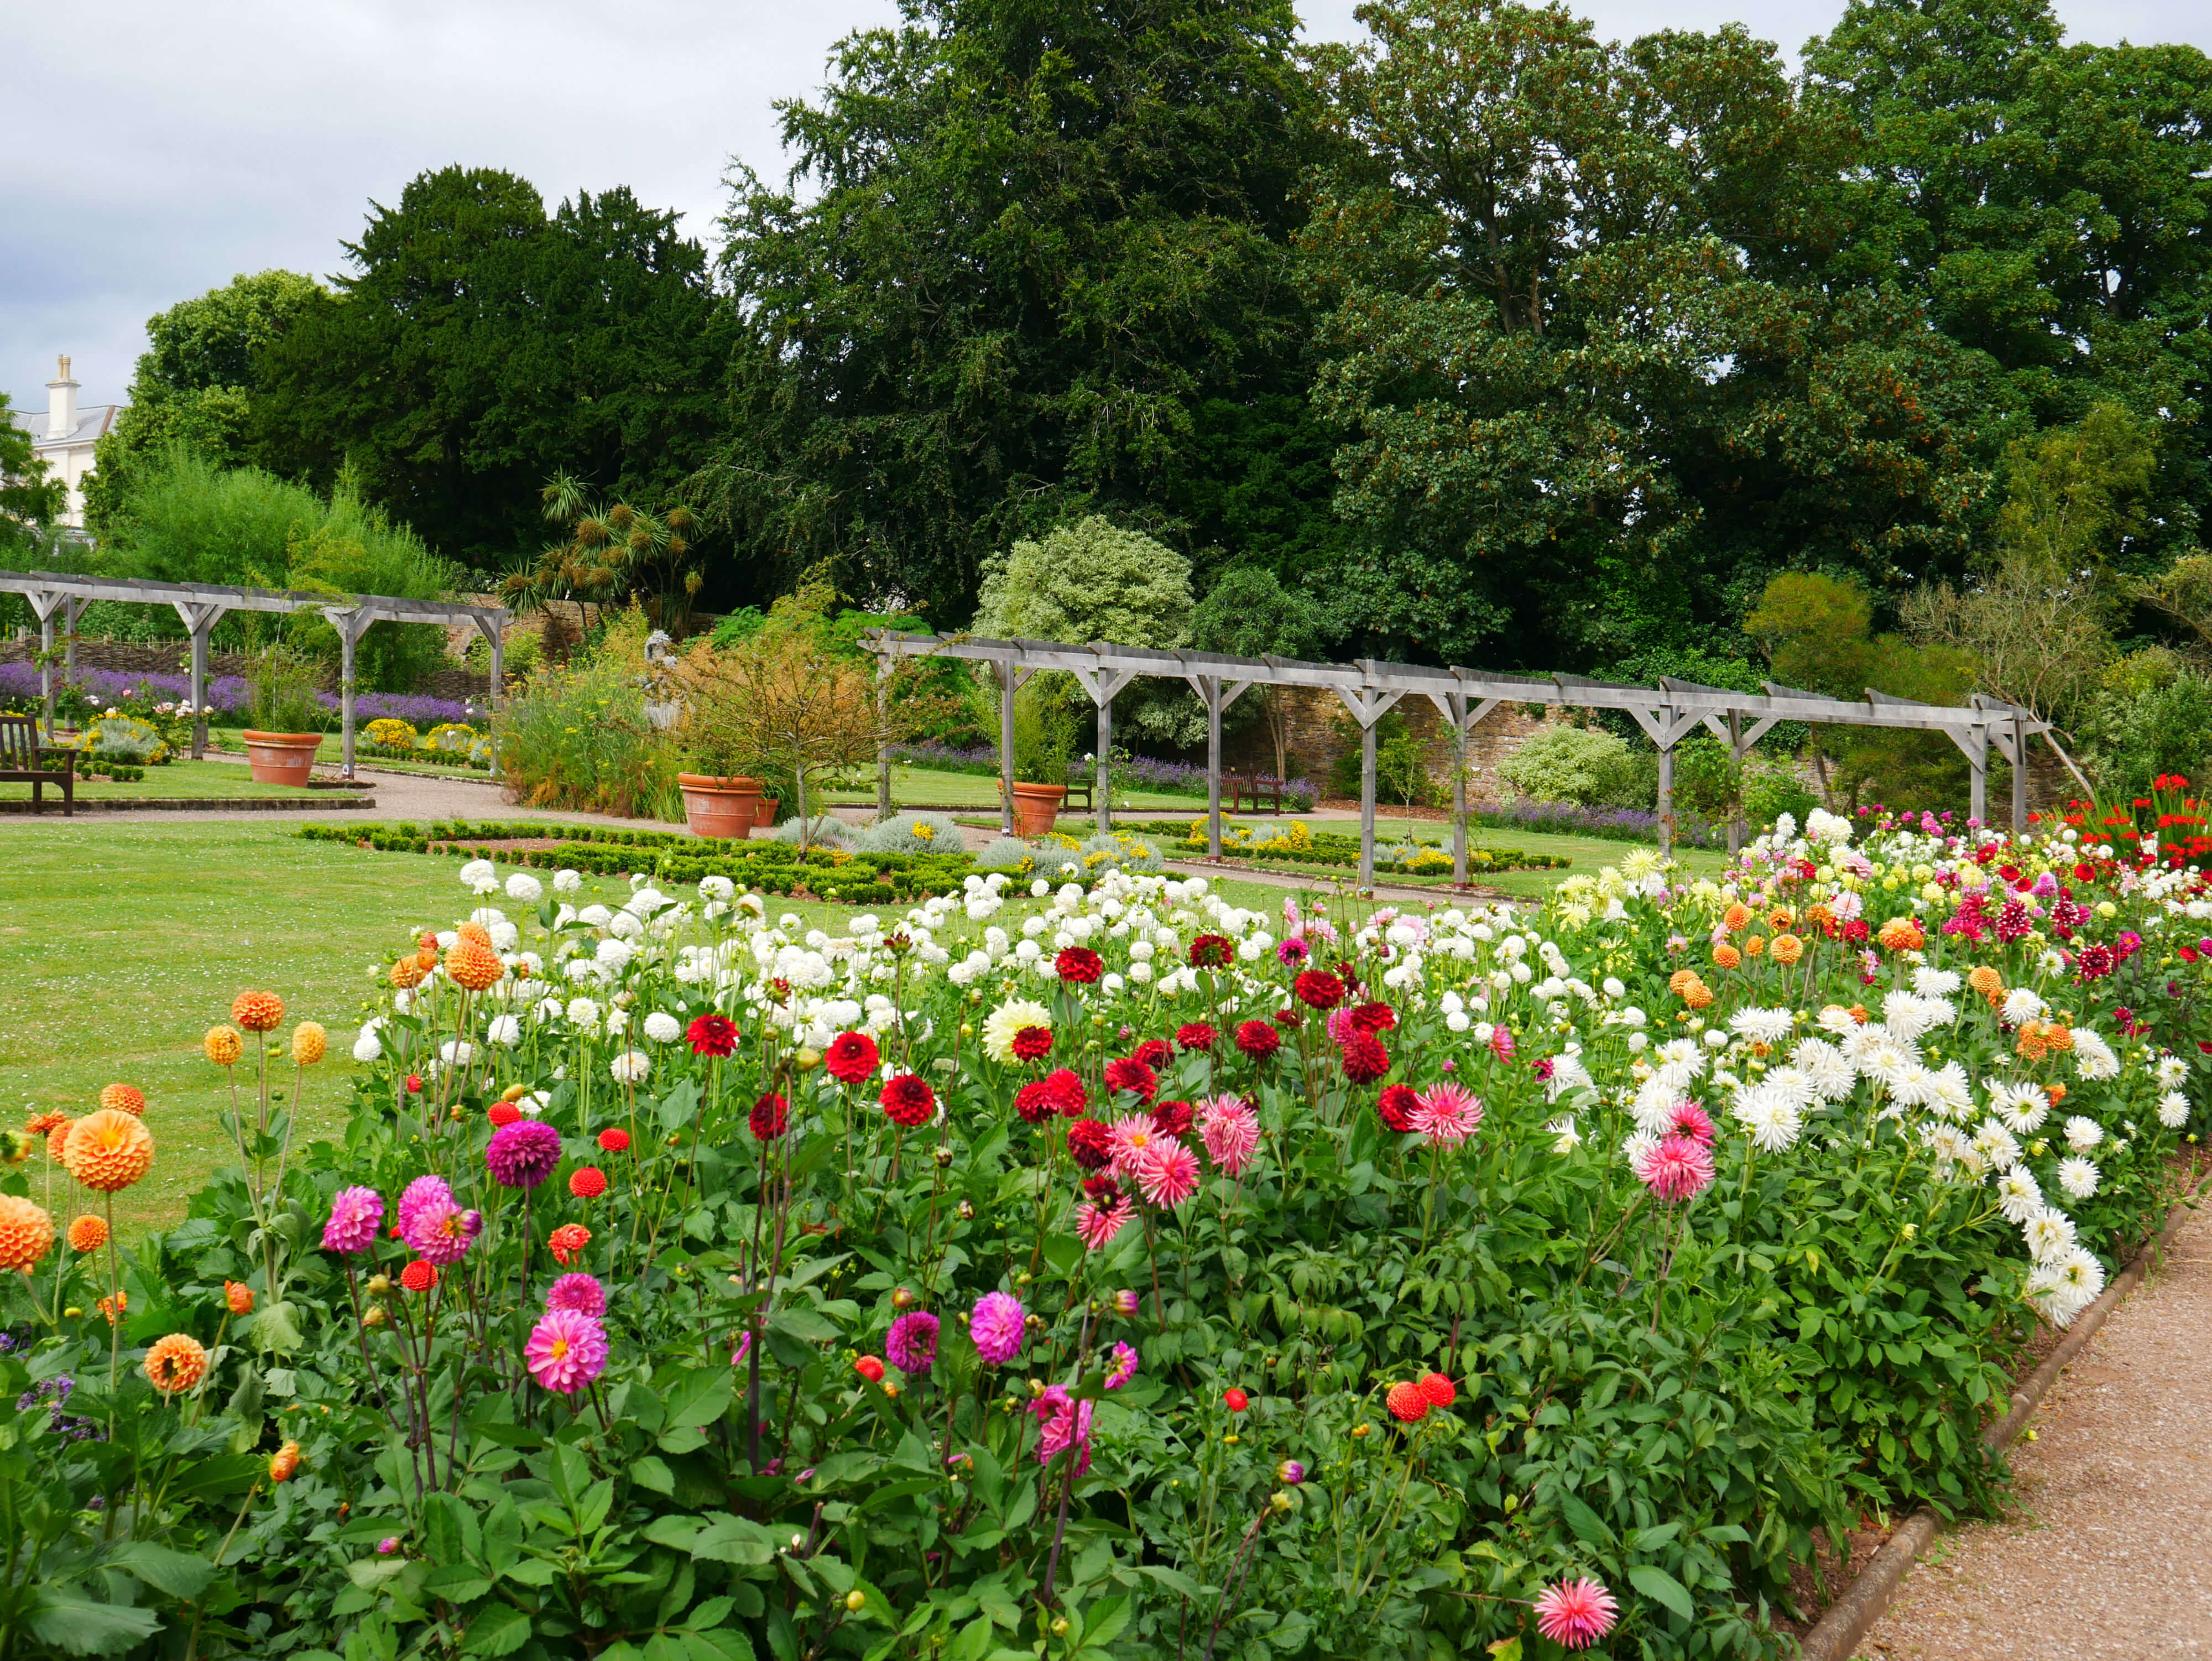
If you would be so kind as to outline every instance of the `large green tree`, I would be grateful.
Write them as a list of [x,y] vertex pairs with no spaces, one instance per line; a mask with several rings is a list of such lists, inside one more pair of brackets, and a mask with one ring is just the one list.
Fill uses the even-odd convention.
[[1102,507],[1206,560],[1251,552],[1294,569],[1326,557],[1328,435],[1304,405],[1300,314],[1285,257],[1311,100],[1291,55],[1294,18],[1285,0],[1104,0],[1083,7],[1012,0],[902,0],[902,23],[845,39],[821,100],[781,106],[793,188],[777,190],[741,170],[726,219],[727,277],[751,331],[737,365],[732,434],[711,475],[722,514],[792,569],[832,558],[852,592],[923,603],[940,627],[966,621],[988,554]]
[[96,470],[86,482],[88,526],[97,537],[106,535],[128,493],[149,461],[179,444],[219,465],[241,465],[251,455],[252,399],[258,387],[256,355],[279,338],[304,308],[327,293],[311,277],[277,269],[236,277],[227,285],[172,307],[147,320],[148,349],[138,359],[123,411],[96,447]]
[[678,233],[675,214],[641,206],[626,188],[580,196],[548,215],[534,187],[508,173],[453,167],[411,180],[393,208],[375,204],[335,295],[315,299],[256,360],[262,386],[254,400],[260,459],[278,472],[328,484],[349,462],[369,498],[434,539],[439,552],[478,569],[501,568],[542,542],[538,491],[556,472],[624,500],[661,504],[714,447],[732,331],[700,245]]

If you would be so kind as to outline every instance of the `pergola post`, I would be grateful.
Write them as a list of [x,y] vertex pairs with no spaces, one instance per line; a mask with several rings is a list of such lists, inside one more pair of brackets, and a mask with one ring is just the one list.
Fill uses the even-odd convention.
[[78,688],[76,651],[79,621],[84,607],[88,602],[85,598],[71,596],[64,601],[64,680],[73,692]]
[[[1731,809],[1728,834],[1728,853],[1732,859],[1740,852],[1745,827],[1741,788],[1740,782]],[[1731,709],[1727,715],[1728,737],[1732,763],[1740,769],[1742,764],[1744,747],[1741,741],[1740,712]]]
[[1208,856],[1218,860],[1222,855],[1221,795],[1222,723],[1221,682],[1218,677],[1200,676],[1190,678],[1206,709],[1207,718],[1207,748]]
[[1988,729],[1984,727],[1977,727],[1972,730],[1971,739],[1966,740],[1971,774],[1970,795],[1970,816],[1977,824],[1986,825],[1987,817]]
[[[1374,849],[1377,780],[1376,727],[1381,719],[1404,694],[1370,686],[1356,689],[1339,687],[1339,696],[1362,729],[1361,842],[1358,882],[1362,889],[1371,889],[1374,882]],[[1364,675],[1371,675],[1374,665],[1364,662],[1358,666]]]
[[[1102,666],[1095,669],[1077,668],[1073,672],[1094,701],[1097,712],[1094,799],[1097,827],[1101,835],[1111,830],[1111,788],[1112,700],[1136,678],[1136,669],[1114,670]],[[1112,646],[1092,642],[1090,650],[1103,658],[1115,651]]]
[[1002,792],[1002,833],[1010,837],[1017,834],[1013,798],[1014,769],[1013,762],[1015,717],[1014,699],[1018,684],[1014,654],[1008,653],[999,661],[998,669],[1001,684],[1000,709],[1000,769]]
[[191,759],[204,759],[207,745],[207,687],[210,663],[210,644],[212,629],[228,608],[218,603],[179,599],[172,602],[191,637],[190,698],[193,709]]
[[342,761],[343,776],[350,782],[356,776],[356,649],[358,642],[377,615],[365,605],[349,609],[327,608],[324,614],[339,635],[342,651],[340,700],[342,730]]
[[46,743],[53,743],[56,721],[56,702],[51,661],[55,634],[53,615],[62,601],[61,594],[49,591],[32,591],[26,594],[41,628],[40,666],[40,691]]
[[2010,721],[2011,806],[2012,828],[2014,837],[2024,837],[2027,831],[2028,813],[2025,722],[2016,712]]
[[[890,817],[892,799],[890,746],[887,736],[878,748],[877,810],[879,820]],[[883,653],[878,655],[877,693],[879,719],[884,722],[882,731],[888,734],[888,687],[895,668],[895,660],[889,653]]]

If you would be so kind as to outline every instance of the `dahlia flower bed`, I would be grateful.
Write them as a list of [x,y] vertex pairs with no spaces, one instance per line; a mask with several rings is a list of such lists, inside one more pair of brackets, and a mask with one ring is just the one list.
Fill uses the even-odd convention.
[[2203,881],[2158,854],[1886,822],[1866,831],[1822,814],[1758,841],[1723,883],[1691,882],[1640,851],[1531,910],[1239,910],[1199,881],[1111,873],[1087,891],[973,874],[959,891],[824,934],[720,877],[576,911],[573,877],[465,864],[455,926],[398,940],[349,1046],[361,1065],[341,1140],[301,1143],[289,1112],[316,1085],[326,1036],[265,990],[244,993],[205,1047],[239,1159],[168,1233],[124,1250],[105,1207],[151,1167],[170,1108],[118,1084],[85,1115],[11,1135],[0,1257],[8,1269],[0,1651],[147,1655],[1043,1658],[1780,1656],[1794,1569],[1869,1512],[1981,1505],[2000,1479],[1975,1439],[2038,1329],[2070,1323],[2160,1219],[2205,1094]]

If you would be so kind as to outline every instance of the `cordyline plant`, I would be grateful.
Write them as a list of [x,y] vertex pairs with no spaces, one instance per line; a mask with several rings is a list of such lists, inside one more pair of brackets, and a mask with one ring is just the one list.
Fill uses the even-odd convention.
[[[713,876],[680,897],[638,879],[619,904],[583,904],[580,878],[462,867],[478,899],[465,921],[395,952],[379,1007],[354,1040],[355,1093],[343,1135],[213,1183],[183,1224],[112,1265],[64,1257],[50,1311],[0,1365],[21,1399],[1,1469],[15,1644],[149,1654],[1044,1657],[1069,1661],[1607,1652],[1779,1658],[1794,1568],[1875,1508],[1981,1506],[1998,1480],[1974,1433],[2005,1404],[2007,1367],[2040,1325],[2070,1323],[2160,1218],[2204,1115],[2208,897],[2196,869],[2059,833],[2018,843],[1929,819],[1852,825],[1823,814],[1760,838],[1719,881],[1692,881],[1646,850],[1526,911],[1233,905],[1200,880],[1109,873],[1088,887],[971,875],[963,891],[827,934]],[[16,1172],[0,1202],[0,1265],[35,1267],[55,1245],[50,1213]],[[294,1329],[228,1343],[234,1311],[281,1289]],[[118,1274],[129,1300],[118,1331],[69,1313]]]

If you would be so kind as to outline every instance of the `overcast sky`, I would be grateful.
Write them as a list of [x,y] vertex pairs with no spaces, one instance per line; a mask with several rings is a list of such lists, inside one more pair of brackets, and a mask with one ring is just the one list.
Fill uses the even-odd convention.
[[[647,204],[681,210],[691,234],[711,238],[725,160],[738,155],[767,176],[781,173],[771,100],[818,87],[830,44],[848,30],[895,19],[894,0],[82,0],[70,5],[0,3],[0,105],[13,112],[0,163],[0,382],[21,408],[44,409],[56,353],[70,352],[83,404],[120,399],[151,314],[245,272],[277,266],[326,276],[342,266],[341,240],[358,235],[368,198],[391,203],[418,172],[453,162],[507,168],[531,179],[548,200],[625,183]],[[1839,15],[1838,0],[1583,0],[1608,36],[1746,20],[1790,53]],[[2064,0],[2059,8],[2075,39],[2179,40],[2212,48],[2212,9],[2197,0]],[[1300,9],[1315,37],[1353,38],[1352,0],[1305,0]]]

